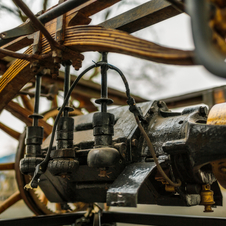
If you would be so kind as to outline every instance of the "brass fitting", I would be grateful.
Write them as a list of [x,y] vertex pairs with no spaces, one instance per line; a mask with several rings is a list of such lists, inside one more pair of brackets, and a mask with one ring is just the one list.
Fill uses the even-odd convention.
[[175,187],[171,185],[161,176],[155,176],[155,180],[159,181],[160,182],[164,185],[165,185],[165,190],[166,192],[170,192],[175,193],[176,191]]
[[208,184],[204,184],[206,185],[202,185],[201,198],[201,202],[200,204],[205,206],[204,212],[213,212],[212,207],[213,204],[215,204],[213,194],[215,193],[211,190],[210,189],[210,185]]

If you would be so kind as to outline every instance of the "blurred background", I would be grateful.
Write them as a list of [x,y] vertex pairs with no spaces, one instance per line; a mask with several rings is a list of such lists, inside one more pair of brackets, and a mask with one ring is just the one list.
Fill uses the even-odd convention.
[[[136,58],[113,53],[109,53],[108,62],[116,66],[122,70],[129,81],[131,92],[136,95],[148,100],[162,99],[183,94],[226,84],[224,79],[216,77],[208,72],[201,66],[171,66],[138,59]],[[137,32],[132,35],[166,46],[186,50],[191,50],[194,48],[191,34],[189,17],[185,14],[180,15]],[[118,211],[135,211],[151,213],[184,214],[211,216],[225,216],[225,207],[220,207],[214,209],[214,213],[203,213],[203,207],[167,207],[139,205],[138,209],[130,208],[117,208]],[[0,32],[16,27],[26,20],[26,16],[10,1],[0,0]],[[91,24],[98,24],[105,20],[115,16],[135,7],[140,4],[148,1],[142,0],[124,0],[107,9],[93,16]],[[18,141],[9,136],[0,129],[0,163],[9,162],[13,162],[17,148]],[[15,180],[14,171],[0,171],[0,204],[13,193],[17,191],[17,185]],[[5,218],[31,216],[34,214],[23,204],[23,201],[20,201],[0,215],[0,218]],[[0,116],[0,121],[13,128],[20,133],[24,132],[25,124],[4,110]],[[34,13],[47,9],[56,4],[58,0],[41,0],[37,1],[29,0],[23,0]],[[100,54],[97,52],[85,53],[85,59],[82,67],[79,72],[72,70],[71,74],[77,75],[88,66],[100,59]],[[108,81],[109,87],[124,91],[124,87],[119,77],[109,72]],[[99,72],[94,71],[85,76],[85,79],[96,83],[100,83],[100,79]],[[49,102],[44,99],[41,108],[41,112],[49,108]],[[16,100],[19,104],[21,100]]]

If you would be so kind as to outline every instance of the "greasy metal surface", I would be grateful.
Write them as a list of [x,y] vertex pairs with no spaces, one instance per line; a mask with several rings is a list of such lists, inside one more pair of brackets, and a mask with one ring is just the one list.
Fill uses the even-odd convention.
[[148,163],[144,162],[139,162],[141,163],[134,163],[130,165],[128,165],[115,181],[113,183],[107,192],[107,205],[110,206],[124,206],[135,207],[137,206],[138,198],[138,191],[142,184],[154,168],[156,164],[152,162]]
[[[128,106],[123,106],[125,107],[119,107],[112,110],[109,110],[109,113],[111,113],[115,115],[116,122],[114,126],[114,132],[113,141],[125,138],[130,139],[137,127],[133,114],[129,111]],[[79,146],[84,143],[93,143],[94,141],[92,126],[93,113],[90,114],[73,117],[75,126],[80,125],[90,125],[90,129],[81,131],[74,132],[74,140],[73,142],[74,146]],[[145,102],[137,105],[141,108],[143,113],[145,116],[152,103],[153,102]],[[50,137],[48,137],[43,143],[42,148],[47,148],[49,143]],[[55,140],[54,142],[54,147],[55,145]]]
[[[87,201],[89,200],[106,202],[106,193],[108,205],[136,206],[136,203],[146,203],[144,204],[156,203],[162,205],[171,205],[188,206],[200,204],[200,194],[189,192],[186,188],[186,184],[200,185],[204,183],[211,184],[216,180],[209,168],[202,167],[215,159],[226,158],[224,151],[226,147],[223,139],[226,134],[225,127],[219,126],[206,125],[207,115],[207,108],[198,106],[184,109],[182,113],[172,112],[168,109],[164,102],[159,101],[143,103],[139,105],[141,107],[148,124],[143,124],[153,145],[156,153],[162,162],[165,171],[171,174],[175,180],[179,178],[183,183],[182,187],[179,191],[179,195],[174,195],[174,191],[170,197],[161,182],[156,182],[154,175],[148,177],[154,164],[152,158],[151,154],[137,128],[133,115],[129,112],[128,107],[122,107],[109,111],[115,115],[115,134],[113,138],[114,147],[117,148],[119,144],[124,143],[125,148],[122,152],[118,149],[122,157],[115,166],[109,168],[101,171],[97,167],[91,168],[87,166],[87,155],[94,146],[92,123],[93,114],[74,117],[75,122],[74,145],[78,148],[76,155],[80,165],[77,171],[72,174],[69,180],[58,178],[61,182],[56,187],[61,186],[60,190],[64,189],[61,195],[65,201]],[[218,185],[213,188],[217,195],[216,205],[222,205],[222,197]],[[47,186],[46,195],[51,192]],[[218,137],[213,139],[213,133]],[[48,145],[48,140],[43,144]],[[145,181],[144,188],[141,184]]]

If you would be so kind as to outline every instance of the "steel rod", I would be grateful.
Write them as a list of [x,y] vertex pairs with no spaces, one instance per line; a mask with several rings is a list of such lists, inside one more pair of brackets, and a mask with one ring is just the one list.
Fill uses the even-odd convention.
[[[70,88],[70,84],[71,78],[70,71],[71,61],[67,61],[63,62],[63,64],[65,67],[64,85],[64,99],[65,99]],[[64,111],[64,116],[68,116],[68,110],[66,107]],[[69,99],[66,104],[67,107],[69,103]]]
[[[106,99],[108,98],[108,94],[107,79],[107,73],[108,67],[107,65],[103,65],[102,67],[101,65],[101,98]],[[101,112],[107,112],[107,103],[106,101],[102,101],[101,106]],[[103,52],[102,55],[102,61],[106,63],[107,63],[107,54],[108,54],[107,52]]]
[[32,125],[34,126],[38,126],[38,120],[40,117],[38,116],[39,112],[40,95],[41,91],[41,78],[42,74],[40,73],[39,73],[34,77],[36,77],[35,88],[35,94],[34,109],[33,121]]

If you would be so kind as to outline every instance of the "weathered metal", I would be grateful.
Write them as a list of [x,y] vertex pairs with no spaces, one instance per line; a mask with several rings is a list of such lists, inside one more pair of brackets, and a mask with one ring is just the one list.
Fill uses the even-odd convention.
[[[61,203],[65,210],[69,209],[67,202],[106,202],[110,205],[123,206],[136,206],[138,203],[181,206],[205,205],[208,209],[215,202],[216,206],[222,205],[222,195],[213,173],[218,171],[211,169],[210,162],[215,162],[219,172],[219,164],[221,173],[225,173],[225,167],[218,160],[226,159],[224,138],[226,134],[225,126],[206,124],[208,110],[204,107],[188,107],[181,112],[171,112],[163,101],[144,103],[137,107],[134,100],[130,95],[128,83],[124,75],[113,66],[106,63],[106,54],[104,60],[93,65],[80,74],[71,87],[70,92],[87,70],[101,66],[102,70],[102,96],[97,102],[102,104],[102,112],[78,117],[70,118],[64,108],[68,104],[68,93],[51,132],[55,136],[56,126],[59,121],[56,141],[52,136],[47,138],[38,154],[44,160],[40,165],[37,159],[28,163],[24,160],[30,156],[37,157],[36,149],[26,153],[21,163],[21,169],[30,164],[32,169],[37,165],[31,183],[32,187],[37,187],[40,175],[40,186],[46,195],[49,201]],[[80,53],[87,51],[109,51],[122,53],[158,62],[171,64],[190,65],[195,65],[193,51],[181,51],[167,48],[133,37],[126,33],[97,26],[73,26],[88,24],[92,13],[96,12],[118,1],[100,1],[90,0],[65,15],[65,22],[60,17],[42,27],[35,15],[29,14],[36,26],[48,37],[39,42],[34,41],[38,51],[32,51],[31,47],[27,50],[27,54],[34,52],[53,55],[44,61],[40,60],[48,55],[38,55],[40,61],[32,61],[32,69],[30,74],[29,63],[19,60],[9,68],[0,81],[0,91],[2,95],[0,109],[7,105],[7,109],[24,120],[28,125],[32,122],[24,117],[33,109],[23,100],[27,109],[21,113],[16,112],[17,104],[10,101],[24,85],[40,71],[47,68],[54,76],[60,62],[70,60],[75,69],[80,68],[83,57]],[[128,32],[133,32],[180,13],[169,4],[161,1],[153,0],[106,22],[102,26],[118,28]],[[129,107],[123,107],[106,113],[107,97],[107,85],[106,74],[108,67],[119,72],[125,84]],[[20,191],[28,181],[26,176],[17,175],[21,197],[28,203],[35,213],[42,213],[44,209],[35,202],[32,192]],[[27,136],[32,142],[26,142],[29,150],[29,145],[40,145],[41,138],[36,136],[35,131],[30,131],[32,136]],[[29,32],[30,21],[12,31]],[[211,183],[214,196],[209,190],[205,193],[201,193],[201,185],[207,186]],[[67,8],[64,2],[51,12],[57,13]],[[99,225],[101,221],[99,209],[94,216],[94,223]],[[40,124],[44,125],[46,136],[51,128],[44,120],[40,120]],[[17,162],[22,157],[24,145],[20,144],[20,151],[17,157]],[[51,91],[50,94],[56,107],[56,93]],[[182,10],[184,5],[180,2],[171,1]],[[21,47],[31,42],[20,38]],[[16,41],[4,47],[15,49]],[[61,43],[56,43],[50,36],[51,32]],[[69,80],[65,79],[65,95],[68,89],[67,85]],[[28,58],[34,59],[34,55],[23,55]],[[96,8],[88,12],[95,3]],[[59,117],[64,109],[64,117]],[[206,201],[211,195],[211,202]],[[80,5],[81,1],[73,1]],[[36,104],[34,111],[38,113]],[[16,88],[11,90],[16,83]],[[162,225],[161,221],[156,224]],[[5,41],[1,40],[0,45]],[[18,170],[18,165],[14,168]],[[68,4],[73,2],[69,0]]]
[[[74,202],[78,201],[89,202],[105,202],[107,199],[108,205],[129,206],[136,206],[137,203],[168,205],[191,206],[200,204],[200,194],[197,188],[204,184],[213,184],[214,194],[216,205],[222,205],[222,198],[219,188],[215,182],[215,178],[209,168],[209,162],[220,159],[225,158],[224,148],[224,141],[225,127],[206,125],[207,116],[207,112],[204,107],[187,108],[181,113],[169,111],[164,102],[148,102],[140,105],[147,124],[144,124],[144,128],[152,143],[156,154],[158,157],[162,167],[169,177],[170,174],[173,180],[178,177],[182,182],[182,185],[176,191],[180,194],[175,196],[175,190],[165,190],[165,186],[161,182],[151,155],[146,143],[138,130],[137,125],[127,106],[109,111],[115,115],[116,121],[114,128],[113,144],[116,149],[118,147],[121,156],[119,160],[115,165],[107,167],[104,171],[97,165],[91,167],[87,166],[87,156],[95,150],[92,123],[93,114],[74,117],[76,131],[74,134],[73,146],[79,163],[78,169],[70,174],[69,179],[58,176],[53,177],[48,171],[41,177],[40,186],[50,201],[57,202]],[[43,150],[47,150],[50,138],[47,138],[43,144]],[[125,149],[119,148],[122,141],[125,145]],[[132,145],[134,140],[138,140],[136,146]],[[51,189],[48,181],[52,181]],[[139,171],[139,169],[144,167],[144,170]],[[192,186],[198,187],[192,190]],[[215,139],[211,139],[214,135]],[[54,189],[55,193],[51,193]],[[171,196],[168,195],[170,191]]]
[[112,28],[117,29],[131,33],[155,24],[172,17],[182,13],[177,10],[169,3],[163,0],[152,0],[126,12],[110,19],[98,25],[105,27],[106,28]]

